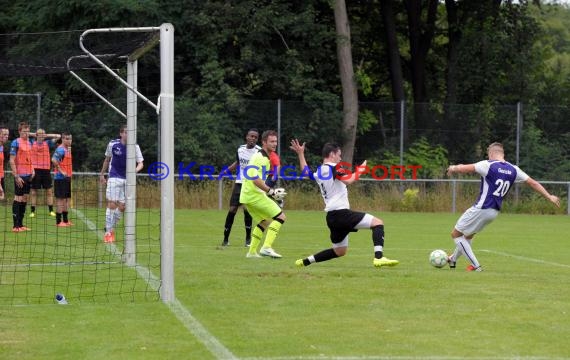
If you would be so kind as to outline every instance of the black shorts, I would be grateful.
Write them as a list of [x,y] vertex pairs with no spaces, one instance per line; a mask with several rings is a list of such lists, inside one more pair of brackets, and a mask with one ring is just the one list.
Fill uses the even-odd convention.
[[56,198],[66,199],[67,198],[71,198],[71,177],[67,177],[63,179],[55,179],[54,182],[54,193]]
[[240,183],[235,183],[233,188],[232,193],[230,200],[230,207],[236,206],[240,206],[241,204],[239,200],[240,198],[240,191],[241,193],[242,184]]
[[29,194],[30,191],[31,175],[27,175],[29,176],[20,176],[24,181],[24,185],[21,187],[18,186],[16,182],[16,178],[14,178],[14,188],[15,188],[14,192],[16,196],[21,196]]
[[349,233],[359,231],[354,227],[360,223],[366,214],[367,213],[353,211],[349,209],[341,209],[327,212],[326,218],[327,224],[330,230],[330,239],[332,243],[337,243],[342,242]]
[[32,180],[31,185],[31,189],[48,189],[52,188],[52,178],[51,173],[49,169],[34,169],[35,176]]
[[0,179],[0,184],[4,192],[5,193],[6,193],[5,182],[5,178],[3,177],[1,178]]

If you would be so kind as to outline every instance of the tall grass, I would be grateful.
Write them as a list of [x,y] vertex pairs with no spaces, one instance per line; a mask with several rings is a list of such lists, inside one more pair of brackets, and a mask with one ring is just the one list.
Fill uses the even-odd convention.
[[[407,212],[451,212],[453,201],[453,185],[448,182],[418,182],[402,183],[383,181],[362,181],[349,186],[349,195],[351,208],[364,211]],[[230,181],[175,181],[175,207],[179,209],[217,209],[221,203],[222,208],[227,208],[234,183]],[[565,214],[567,206],[567,190],[565,185],[548,186],[551,193],[557,194],[563,201],[560,209],[555,208],[552,204],[523,184],[517,189],[513,189],[504,202],[503,212],[512,213],[551,214]],[[287,189],[286,208],[300,210],[322,210],[324,206],[318,187],[313,181],[289,181],[281,185]],[[148,180],[139,181],[137,193],[137,206],[147,208],[160,207],[160,182]],[[455,190],[456,211],[462,211],[471,206],[477,197],[479,190],[479,182],[457,182]]]

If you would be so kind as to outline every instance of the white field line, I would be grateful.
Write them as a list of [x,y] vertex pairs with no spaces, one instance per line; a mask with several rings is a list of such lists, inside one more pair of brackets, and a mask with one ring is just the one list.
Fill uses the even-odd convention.
[[511,254],[504,252],[496,251],[492,250],[482,249],[483,250],[478,250],[480,251],[489,253],[502,256],[513,258],[519,260],[530,262],[538,263],[548,265],[559,267],[570,268],[570,265],[547,261],[535,258],[533,258],[522,256]]
[[459,357],[451,356],[329,356],[300,356],[296,357],[248,357],[240,359],[242,360],[568,360],[568,357],[545,357],[541,356],[535,357],[518,356],[506,357],[469,357],[463,356]]
[[[234,355],[196,319],[192,315],[189,310],[184,307],[176,297],[172,303],[167,304],[169,308],[177,318],[217,359],[239,359]],[[153,290],[158,291],[160,287],[160,279],[157,277],[147,268],[136,263],[134,266],[139,275],[146,281]],[[104,235],[103,230],[97,230],[96,225],[83,214],[80,210],[72,209],[79,219],[83,221],[91,231],[95,232],[98,238],[102,239]],[[121,254],[114,244],[106,244],[107,249],[121,261]]]

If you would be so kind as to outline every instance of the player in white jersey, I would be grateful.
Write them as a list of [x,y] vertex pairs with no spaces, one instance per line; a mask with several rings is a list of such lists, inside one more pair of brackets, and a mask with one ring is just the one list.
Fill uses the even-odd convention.
[[475,234],[483,230],[485,226],[496,218],[501,209],[503,199],[509,191],[513,184],[523,182],[560,208],[560,199],[556,196],[551,194],[538,182],[530,177],[516,165],[511,164],[504,159],[504,150],[501,143],[492,143],[487,150],[489,159],[471,164],[450,165],[447,171],[448,175],[455,173],[478,173],[481,177],[481,184],[479,196],[473,206],[465,211],[456,224],[451,234],[456,246],[454,252],[447,260],[451,268],[455,268],[457,259],[464,254],[471,264],[467,267],[467,271],[481,271],[482,269],[471,247],[471,241]]
[[[347,253],[350,232],[355,232],[361,229],[371,229],[374,249],[374,256],[373,265],[379,268],[383,266],[394,266],[398,264],[397,260],[389,259],[383,256],[384,238],[384,226],[382,220],[369,214],[350,210],[347,187],[359,179],[359,175],[355,172],[351,174],[345,173],[337,165],[341,160],[341,150],[338,145],[326,143],[322,151],[323,163],[317,169],[313,176],[319,186],[323,198],[325,203],[326,219],[330,232],[330,239],[332,243],[332,247],[321,251],[306,258],[297,260],[295,264],[299,266],[307,266],[313,263],[326,261],[343,256]],[[298,140],[294,138],[291,142],[291,149],[297,153],[302,171],[309,169],[304,156],[305,142],[301,145]],[[366,167],[366,160],[361,166]]]
[[[261,148],[257,143],[259,137],[259,133],[257,129],[253,128],[248,130],[245,138],[246,144],[240,145],[237,150],[237,157],[235,162],[231,164],[228,168],[231,171],[237,168],[236,178],[232,193],[230,200],[230,206],[226,218],[224,228],[224,237],[222,242],[222,246],[229,246],[229,238],[236,213],[241,204],[239,200],[242,185],[244,178],[244,169],[253,155],[258,152]],[[244,221],[246,233],[245,246],[249,246],[251,241],[252,217],[244,206]]]

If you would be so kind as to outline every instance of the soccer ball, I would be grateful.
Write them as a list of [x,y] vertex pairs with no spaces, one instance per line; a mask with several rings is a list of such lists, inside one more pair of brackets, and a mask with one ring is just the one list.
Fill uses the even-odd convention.
[[447,253],[443,250],[438,249],[433,251],[432,251],[429,256],[429,261],[431,265],[437,268],[441,268],[445,266],[447,263],[447,257],[448,257]]

